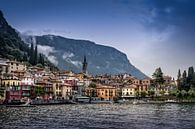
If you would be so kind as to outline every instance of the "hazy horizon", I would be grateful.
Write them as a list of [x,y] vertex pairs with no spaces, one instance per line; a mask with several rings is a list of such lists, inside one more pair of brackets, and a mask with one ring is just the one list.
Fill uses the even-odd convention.
[[195,53],[195,8],[194,9],[195,1],[191,0],[129,0],[131,1],[125,0],[120,1],[116,0],[109,0],[105,1],[91,0],[80,1],[76,0],[58,0],[57,2],[44,0],[40,1],[36,0],[19,0],[16,2],[11,2],[4,0],[0,0],[1,3],[0,8],[3,12],[5,17],[9,23],[11,25],[22,33],[36,35],[51,34],[58,35],[69,38],[78,39],[89,40],[99,44],[111,46],[127,54],[129,61],[135,66],[150,77],[157,67],[161,67],[165,75],[170,75],[176,77],[179,67],[182,71],[190,66],[194,66],[195,62],[193,57]]

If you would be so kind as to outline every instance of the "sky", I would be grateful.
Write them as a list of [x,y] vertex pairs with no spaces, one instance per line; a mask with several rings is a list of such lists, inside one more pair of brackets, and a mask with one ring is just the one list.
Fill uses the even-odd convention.
[[161,67],[165,75],[169,75],[175,77],[177,76],[178,69],[184,70],[191,66],[195,66],[195,0],[13,0],[15,1],[7,0],[0,0],[0,10],[2,10],[8,22],[21,33],[33,35],[38,35],[51,34],[60,35],[69,38],[89,40],[100,44],[114,47],[127,54],[129,61],[147,75],[151,76],[157,67]]

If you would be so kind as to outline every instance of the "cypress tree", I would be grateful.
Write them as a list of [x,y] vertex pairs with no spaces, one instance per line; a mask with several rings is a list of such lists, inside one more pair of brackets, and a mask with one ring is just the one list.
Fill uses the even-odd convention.
[[187,73],[185,69],[182,75],[182,89],[188,91],[189,90],[189,86],[187,82]]
[[36,65],[38,61],[38,57],[37,56],[38,54],[37,49],[37,45],[36,45],[34,53],[34,65]]
[[24,53],[23,56],[23,61],[28,61],[28,58],[26,53]]
[[180,69],[179,69],[177,77],[177,86],[179,90],[182,90],[181,83],[181,73]]
[[189,67],[188,71],[187,82],[190,87],[194,87],[195,83],[194,67],[193,69],[193,67]]
[[45,66],[45,62],[43,54],[41,57],[42,57],[42,65]]
[[32,65],[34,65],[34,46],[32,42],[31,44],[30,50],[30,54],[29,63]]
[[179,75],[177,76],[179,81],[181,78],[181,72],[179,68],[178,74]]
[[42,54],[41,53],[39,54],[38,63],[43,65],[44,67],[44,58]]

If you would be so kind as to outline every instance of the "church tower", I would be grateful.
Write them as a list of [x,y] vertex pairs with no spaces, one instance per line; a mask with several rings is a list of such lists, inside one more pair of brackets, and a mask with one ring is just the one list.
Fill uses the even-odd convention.
[[82,72],[86,74],[87,72],[87,63],[86,56],[84,56],[83,65]]

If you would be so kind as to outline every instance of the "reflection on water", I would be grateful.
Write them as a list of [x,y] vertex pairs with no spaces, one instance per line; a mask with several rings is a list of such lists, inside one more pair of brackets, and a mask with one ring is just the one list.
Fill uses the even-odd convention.
[[24,108],[12,108],[0,107],[0,128],[6,128],[4,129],[13,128],[25,129],[46,128],[46,129],[53,128],[60,129],[61,128],[77,129],[137,129],[195,129],[195,105],[191,104],[153,104],[155,105],[147,104],[138,105],[114,104],[105,104],[103,105],[88,104],[84,105],[69,105],[43,106]]

